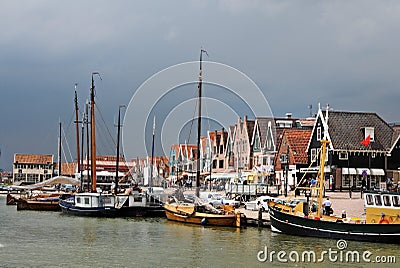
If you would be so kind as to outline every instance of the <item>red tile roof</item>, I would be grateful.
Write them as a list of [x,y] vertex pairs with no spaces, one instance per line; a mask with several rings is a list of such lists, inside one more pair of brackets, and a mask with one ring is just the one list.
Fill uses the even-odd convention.
[[52,164],[53,162],[53,155],[46,155],[28,154],[14,154],[14,163],[18,163],[35,164],[48,164],[48,163]]
[[300,129],[286,129],[283,134],[287,139],[288,143],[290,147],[291,154],[293,155],[295,164],[307,164],[308,162],[307,146],[312,132],[312,130]]
[[[73,162],[71,163],[61,163],[61,171],[62,175],[73,176],[75,176],[76,168],[77,163]],[[55,165],[54,169],[58,170],[58,163],[55,163]]]

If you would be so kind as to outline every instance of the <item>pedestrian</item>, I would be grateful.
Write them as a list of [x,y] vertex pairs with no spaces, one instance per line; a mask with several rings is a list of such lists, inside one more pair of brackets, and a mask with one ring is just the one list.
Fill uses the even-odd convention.
[[332,202],[328,199],[330,198],[328,196],[327,198],[322,204],[322,206],[324,210],[324,214],[328,216],[332,213],[333,213],[333,211],[331,207],[332,206]]

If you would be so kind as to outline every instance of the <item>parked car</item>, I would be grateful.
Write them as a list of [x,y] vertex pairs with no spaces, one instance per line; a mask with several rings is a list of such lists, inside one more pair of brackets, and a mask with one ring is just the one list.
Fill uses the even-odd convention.
[[239,208],[241,203],[239,203],[241,202],[236,200],[230,199],[227,197],[222,197],[222,201],[221,199],[223,205],[231,205],[236,208]]
[[281,203],[284,203],[284,200],[269,196],[260,196],[255,200],[248,202],[245,203],[245,208],[249,210],[259,210],[261,206],[262,211],[268,211],[268,203],[269,201],[273,201]]
[[229,199],[228,197],[224,196],[223,197],[220,193],[212,192],[200,192],[200,199],[204,202],[208,203],[215,207],[218,207],[222,205],[233,205],[234,207],[238,207],[240,206],[240,202],[235,200]]

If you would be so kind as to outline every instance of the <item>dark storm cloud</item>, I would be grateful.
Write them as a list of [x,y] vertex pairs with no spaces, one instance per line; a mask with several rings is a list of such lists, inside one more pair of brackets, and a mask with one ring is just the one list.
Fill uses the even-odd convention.
[[[230,65],[248,75],[262,89],[275,115],[282,116],[288,111],[299,117],[308,115],[307,105],[330,104],[333,109],[372,111],[376,112],[388,121],[399,121],[397,103],[400,99],[398,67],[400,62],[399,46],[400,4],[396,1],[287,1],[283,0],[249,1],[42,1],[3,1],[0,10],[0,84],[1,99],[0,112],[2,126],[0,133],[0,168],[10,168],[13,153],[55,153],[57,149],[57,126],[59,117],[67,129],[73,110],[73,84],[78,82],[79,100],[81,107],[88,96],[91,72],[96,71],[101,73],[103,80],[96,80],[98,102],[105,120],[114,135],[113,120],[120,104],[127,104],[136,89],[144,81],[155,73],[172,65],[198,59],[200,46],[206,48],[210,55],[209,60]],[[69,147],[74,148],[72,139]]]

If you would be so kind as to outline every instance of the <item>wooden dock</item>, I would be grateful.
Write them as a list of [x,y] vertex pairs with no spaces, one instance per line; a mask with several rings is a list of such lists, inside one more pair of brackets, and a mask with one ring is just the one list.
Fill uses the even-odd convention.
[[249,210],[247,210],[243,208],[240,208],[235,211],[239,211],[242,213],[246,216],[245,226],[255,227],[266,228],[271,228],[270,223],[269,214],[268,212],[264,212]]

